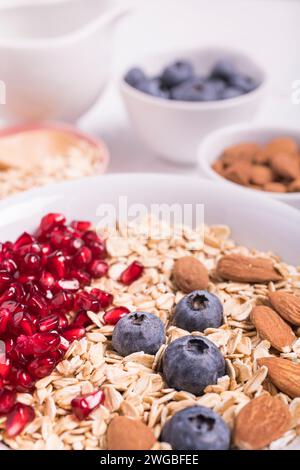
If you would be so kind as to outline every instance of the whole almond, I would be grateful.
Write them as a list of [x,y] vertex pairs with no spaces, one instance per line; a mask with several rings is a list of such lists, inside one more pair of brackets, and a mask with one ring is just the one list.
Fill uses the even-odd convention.
[[252,310],[251,315],[251,319],[257,331],[262,339],[266,339],[270,342],[273,347],[279,351],[287,353],[291,351],[292,345],[296,339],[296,337],[293,331],[289,325],[272,309],[266,306],[257,306]]
[[217,173],[221,175],[225,174],[224,173],[224,168],[222,160],[218,159],[220,160],[216,160],[212,165],[213,170]]
[[251,142],[246,142],[238,144],[229,147],[224,150],[221,159],[225,165],[230,165],[237,162],[252,162],[254,155],[260,150],[260,146],[258,144]]
[[257,361],[260,367],[264,365],[268,368],[268,376],[272,382],[278,389],[292,398],[300,397],[300,364],[295,363],[289,360],[278,357],[265,357],[261,358]]
[[300,178],[299,178],[295,180],[289,184],[288,189],[289,192],[300,192]]
[[107,434],[107,444],[108,450],[150,450],[156,441],[152,430],[141,421],[128,418],[124,416],[118,416],[113,418],[108,427]]
[[209,281],[209,277],[208,272],[206,268],[200,261],[195,258],[191,256],[186,256],[181,258],[180,258],[174,263],[173,272],[173,278],[176,285],[179,289],[186,293],[191,292],[195,290],[205,290],[208,286]]
[[279,137],[270,141],[266,144],[264,148],[265,152],[271,155],[276,153],[283,152],[287,153],[294,154],[298,152],[298,145],[295,141],[294,139],[286,137]]
[[249,283],[261,283],[282,280],[282,277],[277,270],[276,270],[272,261],[268,259],[262,258],[248,257],[237,254],[230,254],[222,257],[219,261],[216,268],[217,274],[222,278],[226,280]]
[[273,173],[271,169],[265,166],[261,165],[252,165],[250,177],[250,182],[257,185],[264,185],[271,182],[273,179]]
[[276,182],[271,182],[266,184],[265,184],[263,188],[265,191],[272,192],[281,193],[285,193],[287,190],[286,186],[282,183]]
[[252,169],[252,167],[251,163],[242,161],[240,161],[231,165],[227,168],[226,169],[224,173],[224,177],[233,182],[242,185],[247,185],[250,181]]
[[300,297],[288,292],[282,291],[278,291],[274,292],[269,292],[269,299],[272,306],[277,312],[280,316],[292,324],[298,326],[300,325]]
[[252,400],[241,409],[236,419],[234,431],[234,442],[237,447],[244,450],[258,450],[265,447],[275,440],[279,438],[290,429],[291,423],[291,416],[288,407],[280,398],[267,395],[263,395]]
[[287,180],[292,180],[297,179],[300,175],[300,166],[298,158],[293,155],[286,153],[278,153],[271,157],[270,162],[271,167],[276,174],[281,177]]

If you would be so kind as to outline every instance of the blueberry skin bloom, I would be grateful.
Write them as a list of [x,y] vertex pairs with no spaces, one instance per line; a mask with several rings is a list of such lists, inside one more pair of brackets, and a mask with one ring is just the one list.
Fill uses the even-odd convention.
[[230,445],[230,432],[228,427],[222,418],[211,409],[201,406],[193,406],[177,412],[165,425],[162,431],[160,441],[167,442],[172,446],[172,450],[228,450]]
[[186,296],[177,304],[174,316],[174,322],[176,326],[190,332],[195,331],[203,332],[207,328],[219,328],[223,322],[223,307],[218,297],[204,290],[196,290]]
[[194,336],[188,335],[175,340],[166,348],[163,359],[163,375],[168,387],[189,392],[195,395],[201,395],[206,387],[206,386],[216,384],[218,379],[225,375],[225,362],[223,357],[217,347],[213,343],[203,336]]
[[161,320],[156,315],[146,312],[136,312],[124,316],[124,317],[119,320],[114,329],[112,337],[112,343],[113,349],[123,356],[129,355],[133,353],[142,351],[147,354],[154,355],[165,341],[165,335],[164,326]]
[[142,69],[141,69],[137,67],[130,69],[126,74],[124,78],[125,81],[130,85],[134,87],[136,87],[138,84],[139,83],[145,80],[146,80],[146,76]]
[[171,88],[180,84],[193,77],[194,71],[193,65],[189,62],[184,60],[180,60],[176,62],[165,68],[161,76],[162,82],[166,87]]

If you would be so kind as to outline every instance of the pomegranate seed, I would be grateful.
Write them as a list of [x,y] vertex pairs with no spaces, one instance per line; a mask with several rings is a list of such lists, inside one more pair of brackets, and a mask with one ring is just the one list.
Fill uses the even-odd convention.
[[97,313],[101,310],[100,304],[97,298],[89,293],[85,291],[83,291],[76,294],[75,299],[74,307],[75,311],[81,310],[90,311],[94,311],[92,312]]
[[34,322],[31,316],[27,313],[24,313],[19,323],[19,327],[25,335],[30,336],[31,336],[36,333],[36,325],[35,327],[36,319]]
[[37,254],[33,253],[29,253],[25,255],[23,262],[23,269],[28,273],[35,273],[40,270],[41,266],[41,257]]
[[72,221],[70,225],[76,230],[78,230],[80,232],[84,232],[90,229],[91,225],[91,223],[87,221]]
[[11,313],[8,309],[4,308],[0,308],[0,336],[1,336],[6,332]]
[[18,268],[17,263],[12,258],[8,258],[3,261],[1,265],[1,269],[2,269],[10,274],[15,274]]
[[65,278],[67,274],[67,260],[63,253],[59,251],[60,252],[53,252],[55,253],[48,257],[48,268],[51,273],[58,279]]
[[72,342],[76,340],[80,340],[85,334],[85,328],[81,327],[70,327],[66,329],[65,329],[62,336],[70,342]]
[[26,392],[32,390],[34,383],[32,378],[29,373],[21,369],[16,369],[18,368],[13,367],[10,372],[9,379],[10,383],[15,387],[17,391],[22,392]]
[[59,326],[59,317],[58,315],[54,313],[55,314],[51,314],[41,319],[38,323],[38,330],[41,332],[49,332],[53,330],[57,330],[57,329]]
[[55,295],[51,302],[51,306],[54,310],[58,310],[61,313],[66,313],[70,312],[73,308],[74,302],[74,297],[72,293],[62,291]]
[[61,313],[59,313],[59,328],[62,329],[66,329],[64,328],[68,327],[69,323],[68,319],[65,314]]
[[40,225],[40,230],[42,234],[46,234],[48,233],[55,228],[55,227],[64,225],[66,221],[65,217],[62,214],[50,213],[48,214],[42,218]]
[[91,289],[90,293],[97,298],[100,304],[101,308],[105,309],[111,305],[113,300],[113,295],[97,288],[92,288],[94,289]]
[[24,356],[35,355],[41,355],[57,350],[60,344],[60,335],[56,332],[49,333],[37,333],[29,337],[24,335],[20,335],[17,339],[17,348]]
[[60,339],[61,339],[61,343],[58,351],[62,353],[63,354],[65,354],[68,349],[69,349],[70,345],[70,341],[63,336],[61,336]]
[[6,358],[4,361],[0,356],[0,377],[4,379],[6,379],[8,376],[10,372],[11,368],[11,362],[9,358]]
[[72,410],[74,414],[79,420],[83,420],[87,418],[92,411],[101,405],[104,401],[105,397],[103,391],[99,390],[98,391],[75,398],[71,402]]
[[20,403],[17,403],[14,407],[12,411],[8,414],[5,428],[7,437],[9,438],[13,438],[20,434],[29,423],[34,420],[35,414],[33,409],[31,406]]
[[47,289],[51,289],[54,286],[55,280],[52,274],[46,271],[43,271],[40,277],[39,281],[43,288]]
[[101,241],[96,232],[92,230],[87,230],[82,236],[82,238],[87,245],[90,246],[91,243],[97,242]]
[[45,243],[41,244],[41,250],[43,255],[47,256],[51,253],[52,249],[51,245],[49,244],[51,243]]
[[76,326],[77,327],[82,327],[86,328],[88,326],[92,324],[92,322],[85,311],[79,311],[75,319],[72,323],[72,327]]
[[8,272],[1,270],[0,273],[0,292],[3,292],[9,285],[12,281],[13,280],[12,276]]
[[143,265],[137,261],[134,261],[127,267],[121,275],[119,280],[123,283],[123,284],[128,285],[132,283],[138,279],[142,274],[144,269]]
[[99,240],[98,242],[94,242],[89,245],[89,247],[91,250],[93,257],[97,259],[103,259],[106,255],[106,251],[105,244],[104,242]]
[[20,283],[24,284],[29,282],[35,280],[35,276],[34,275],[24,274],[20,274],[20,272],[17,278]]
[[16,392],[11,390],[5,389],[0,391],[0,416],[1,416],[5,415],[11,411],[14,406],[16,402]]
[[90,265],[88,268],[90,274],[95,278],[99,278],[107,274],[108,270],[108,265],[105,261],[99,260],[94,260]]
[[38,243],[35,243],[26,245],[20,247],[18,251],[17,252],[19,256],[23,258],[24,257],[28,254],[32,253],[33,254],[41,254],[41,248],[39,244]]
[[35,239],[29,234],[27,232],[23,232],[25,233],[21,234],[14,244],[13,247],[13,248],[16,252],[18,249],[24,245],[26,245],[34,243]]
[[124,316],[129,313],[131,312],[126,307],[116,307],[106,312],[103,318],[106,324],[113,325],[114,325]]
[[41,294],[36,293],[34,294],[28,294],[27,303],[28,307],[35,313],[42,316],[46,316],[48,312],[49,309],[48,304],[46,300]]
[[79,270],[75,270],[75,269],[70,271],[70,275],[79,281],[80,285],[84,286],[90,284],[91,280],[91,276],[87,272],[77,269]]
[[54,357],[41,357],[33,360],[28,364],[28,371],[33,378],[36,379],[40,379],[47,376],[51,374],[51,373],[54,369],[56,365],[56,361]]
[[84,246],[74,255],[73,261],[76,266],[80,268],[84,267],[85,266],[91,262],[92,258],[92,253],[90,249],[88,247]]
[[[55,362],[55,364],[57,364],[61,361],[65,354],[67,349],[63,348],[65,347],[61,347],[56,351],[54,351],[48,354],[48,357],[52,357]],[[65,341],[67,341],[66,339]],[[68,344],[69,346],[69,343]]]
[[79,281],[76,279],[72,279],[68,280],[64,279],[62,279],[58,281],[57,284],[62,290],[66,290],[72,292],[76,292],[79,290],[80,286]]

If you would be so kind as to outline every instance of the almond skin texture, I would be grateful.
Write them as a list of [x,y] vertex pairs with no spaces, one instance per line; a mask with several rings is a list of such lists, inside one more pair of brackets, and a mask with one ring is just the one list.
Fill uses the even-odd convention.
[[269,293],[269,299],[272,306],[277,312],[280,316],[292,324],[300,327],[300,297],[288,292],[278,291]]
[[300,397],[300,364],[293,363],[292,361],[278,357],[266,357],[258,359],[259,366],[265,365],[268,369],[268,375],[273,384],[280,390],[292,398]]
[[237,162],[231,165],[227,168],[226,169],[224,175],[227,179],[235,183],[242,185],[247,185],[250,181],[252,169],[252,167],[251,163],[250,163],[242,161],[241,162]]
[[286,191],[286,187],[284,184],[277,182],[272,182],[265,184],[263,188],[265,191],[279,193],[285,193]]
[[155,444],[156,440],[151,429],[139,420],[133,420],[124,416],[118,416],[113,418],[108,427],[107,436],[107,442],[108,450],[149,450]]
[[251,315],[251,320],[255,327],[261,338],[268,340],[274,348],[281,352],[290,352],[292,345],[296,339],[296,337],[293,331],[289,325],[272,309],[268,307],[264,306],[257,306],[252,310]]
[[251,171],[250,181],[252,184],[259,185],[264,185],[271,182],[273,179],[273,173],[271,169],[265,166],[261,165],[253,165]]
[[265,447],[275,440],[281,437],[284,433],[290,429],[291,423],[291,418],[289,410],[287,406],[280,398],[268,395],[264,395],[254,399],[242,408],[236,419],[234,433],[234,443],[239,449],[248,450],[258,450]]
[[300,178],[297,179],[293,181],[293,182],[289,184],[288,189],[289,192],[300,192]]
[[230,165],[234,163],[241,162],[252,162],[254,155],[260,150],[260,146],[258,144],[251,142],[246,142],[231,146],[225,149],[221,157],[222,160],[225,165]]
[[295,158],[295,156],[285,153],[279,153],[271,157],[270,161],[271,167],[276,174],[281,177],[287,180],[292,180],[297,179],[300,175],[300,167],[298,158]]
[[280,137],[270,141],[270,142],[266,144],[264,148],[265,152],[271,155],[276,153],[283,152],[287,153],[294,154],[298,152],[298,146],[296,142],[292,139],[287,137]]
[[174,263],[173,272],[173,278],[176,285],[179,289],[186,293],[191,292],[195,290],[206,290],[208,286],[209,281],[209,277],[208,272],[206,268],[200,261],[193,257],[189,256],[184,257],[180,258]]
[[271,260],[262,258],[248,257],[236,254],[224,255],[218,262],[216,269],[218,275],[224,279],[238,282],[253,283],[262,283],[282,280],[282,276],[276,270]]

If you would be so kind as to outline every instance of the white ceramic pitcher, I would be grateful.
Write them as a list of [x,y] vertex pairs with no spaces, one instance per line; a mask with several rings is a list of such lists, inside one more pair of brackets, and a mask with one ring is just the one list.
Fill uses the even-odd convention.
[[74,121],[90,108],[99,96],[108,80],[112,55],[113,35],[116,21],[130,9],[113,0],[45,0],[41,4],[30,0],[24,6],[5,6],[0,9],[0,74],[1,94],[0,117],[9,122],[48,120],[57,120]]

